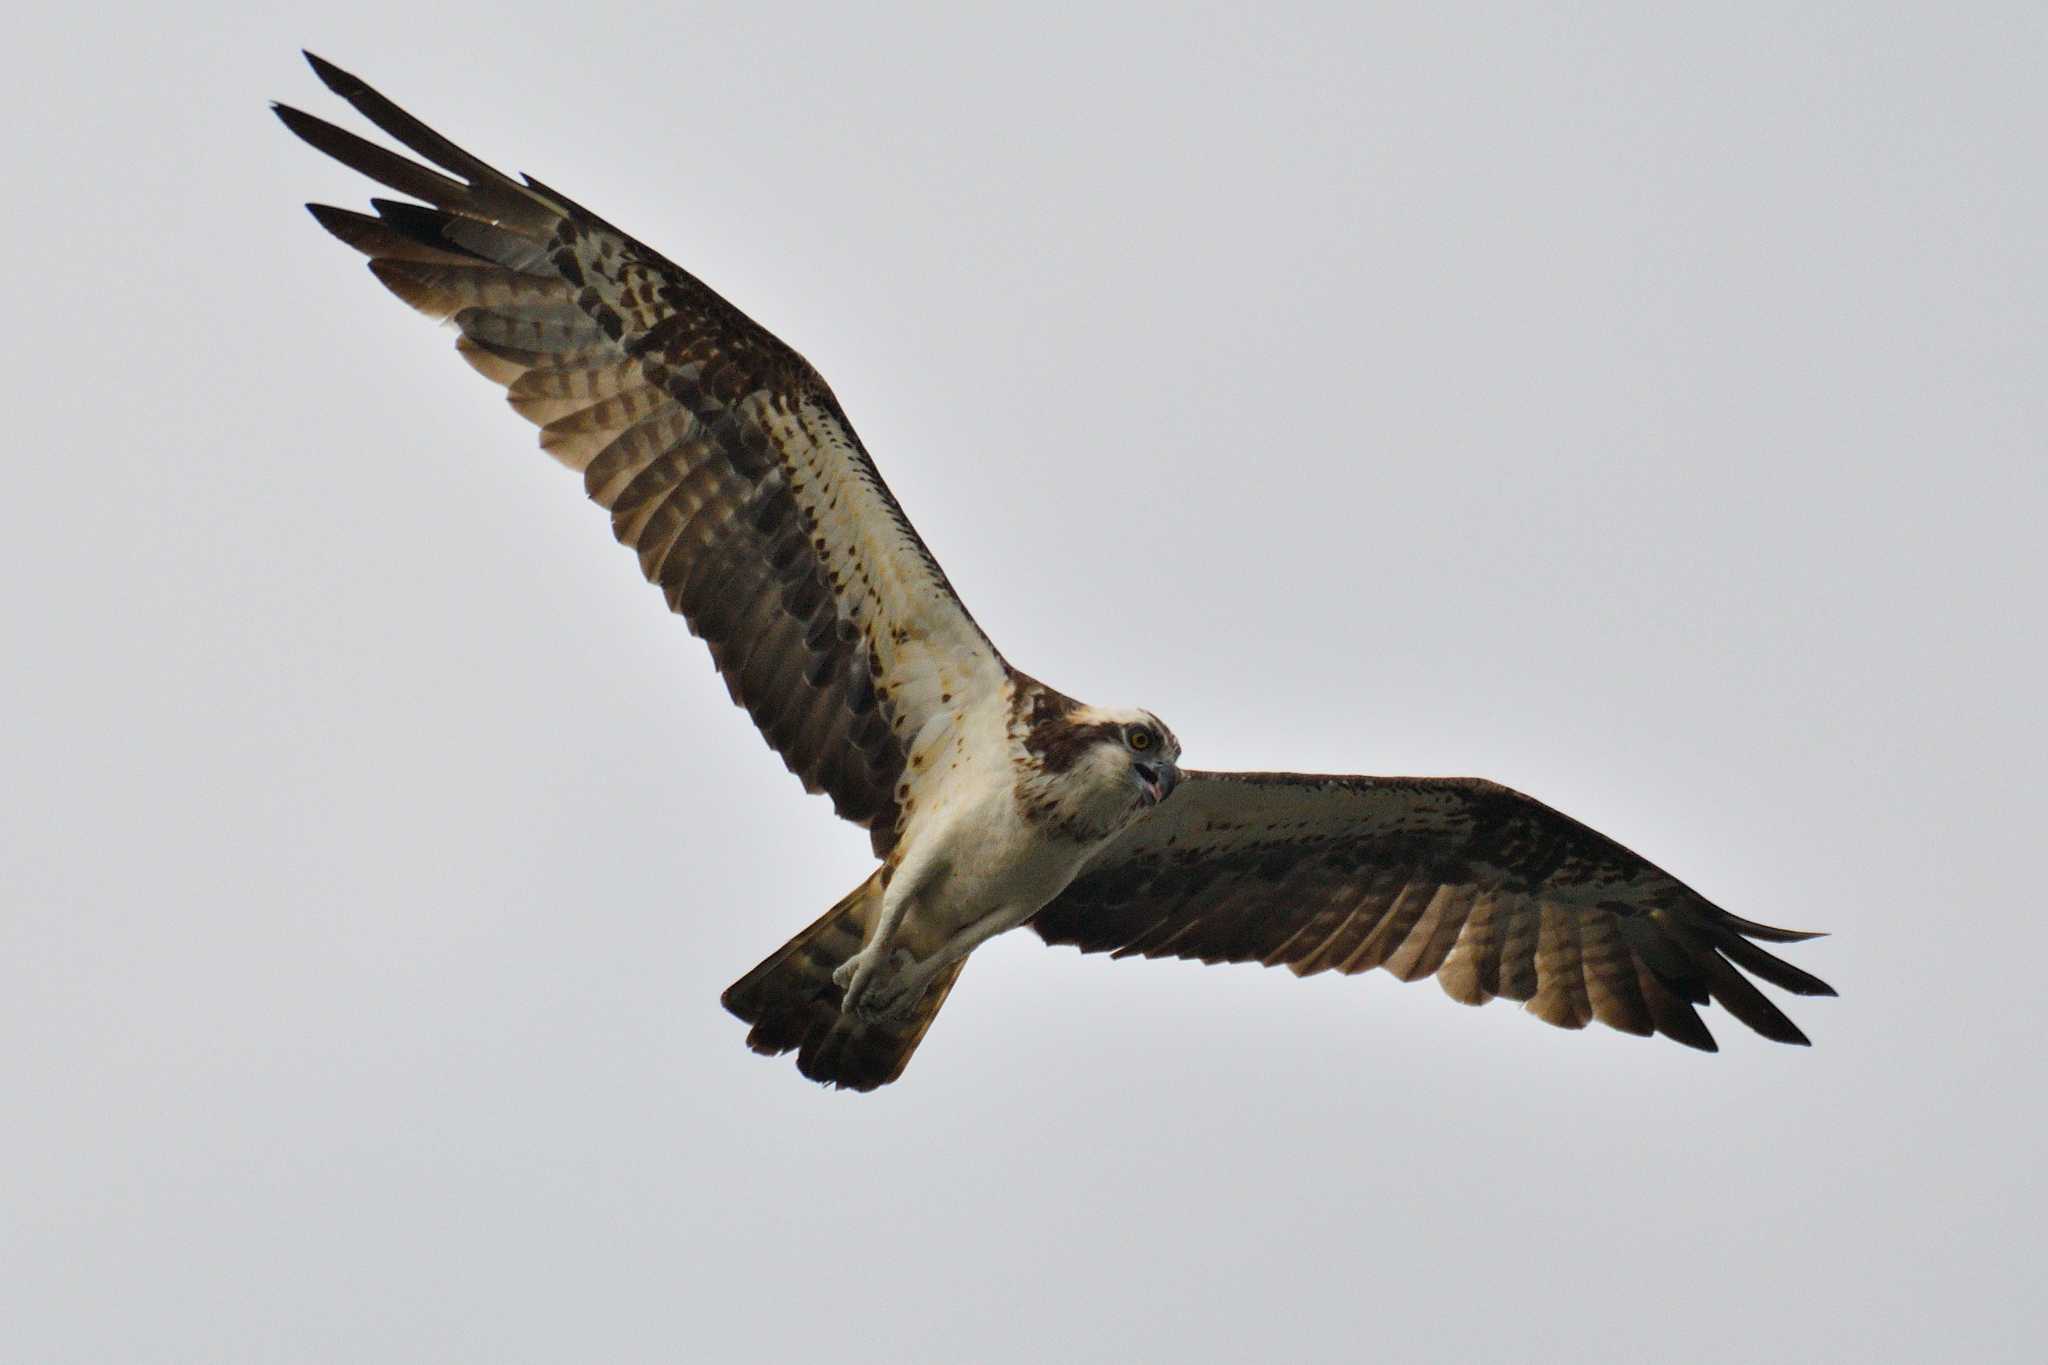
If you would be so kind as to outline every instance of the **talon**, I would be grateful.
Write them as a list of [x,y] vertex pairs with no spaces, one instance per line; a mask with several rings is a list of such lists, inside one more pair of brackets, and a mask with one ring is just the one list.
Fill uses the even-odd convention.
[[919,961],[909,951],[899,948],[890,954],[887,972],[876,974],[864,990],[846,1008],[852,1008],[865,1023],[901,1022],[910,1018],[929,983],[929,975],[921,970]]
[[874,987],[879,955],[865,948],[841,964],[833,973],[833,983],[842,988],[841,1012],[853,1012],[859,1009]]
[[865,1024],[883,1024],[900,1022],[911,1016],[910,1006],[916,998],[907,992],[877,989],[865,994],[855,1006],[855,1014]]
[[862,963],[863,953],[856,953],[837,967],[832,974],[832,982],[843,991],[849,988],[855,978]]

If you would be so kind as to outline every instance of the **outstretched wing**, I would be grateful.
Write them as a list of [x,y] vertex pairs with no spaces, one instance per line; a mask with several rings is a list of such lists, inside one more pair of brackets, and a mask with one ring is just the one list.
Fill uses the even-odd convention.
[[1809,1040],[1741,972],[1802,995],[1833,995],[1827,984],[1762,950],[1751,939],[1788,943],[1816,935],[1761,926],[1723,912],[1669,874],[1595,831],[1513,790],[1478,779],[1331,777],[1289,774],[1189,772],[1174,796],[1115,840],[1031,923],[1048,942],[1127,955],[1286,965],[1300,976],[1331,969],[1350,974],[1381,966],[1405,981],[1435,975],[1449,996],[1472,1005],[1497,997],[1518,1000],[1551,1024],[1578,1029],[1594,1018],[1628,1033],[1664,1035],[1711,1052],[1717,1044],[1693,1008],[1712,999],[1765,1038],[1803,1045]]
[[463,152],[349,74],[307,54],[321,80],[379,128],[442,170],[433,170],[285,105],[278,115],[305,142],[419,203],[372,200],[375,215],[309,205],[321,225],[369,258],[374,275],[408,304],[459,329],[458,349],[477,370],[504,386],[513,409],[540,426],[541,447],[583,475],[588,495],[610,512],[616,538],[636,551],[644,574],[707,643],[731,693],[809,790],[828,792],[841,815],[871,830],[878,855],[895,841],[898,783],[916,739],[1002,685],[1003,665],[887,489],[827,386],[803,359],[681,268],[530,177],[519,183]]

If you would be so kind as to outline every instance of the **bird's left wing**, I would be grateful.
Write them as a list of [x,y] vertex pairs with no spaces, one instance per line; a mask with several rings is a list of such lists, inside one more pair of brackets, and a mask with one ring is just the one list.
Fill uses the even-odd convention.
[[455,324],[463,357],[505,388],[514,410],[541,427],[541,446],[582,475],[588,494],[610,512],[615,536],[637,552],[642,570],[709,646],[730,691],[809,790],[828,792],[840,814],[869,829],[877,853],[886,855],[897,834],[900,787],[912,747],[1004,682],[1004,666],[889,492],[824,381],[799,355],[674,263],[532,178],[516,181],[468,154],[348,73],[307,54],[321,80],[377,126],[439,169],[413,161],[293,108],[277,106],[280,119],[309,144],[419,203],[373,200],[374,216],[313,205],[320,224],[368,257],[377,279],[415,308]]
[[1478,779],[1331,777],[1290,774],[1189,772],[1174,796],[1113,840],[1031,924],[1048,942],[1129,955],[1285,965],[1301,976],[1330,969],[1349,974],[1380,966],[1406,981],[1434,974],[1449,995],[1470,1005],[1505,996],[1560,1027],[1579,1028],[1594,1018],[1630,1034],[1663,1034],[1704,1051],[1717,1046],[1694,1008],[1713,1000],[1767,1039],[1805,1044],[1802,1032],[1742,974],[1743,970],[1799,995],[1833,995],[1825,983],[1755,945],[1814,937],[1746,921],[1720,910],[1680,881],[1599,833],[1513,790]]

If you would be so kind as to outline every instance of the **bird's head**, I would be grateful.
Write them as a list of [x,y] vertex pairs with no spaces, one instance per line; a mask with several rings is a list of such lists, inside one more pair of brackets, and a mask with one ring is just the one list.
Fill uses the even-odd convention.
[[1178,739],[1168,727],[1149,711],[1135,711],[1123,722],[1120,737],[1122,751],[1128,762],[1131,776],[1138,789],[1140,803],[1145,806],[1156,805],[1169,797],[1181,778],[1178,766],[1181,750]]
[[1077,763],[1109,794],[1117,794],[1140,810],[1156,805],[1169,797],[1179,780],[1180,743],[1170,729],[1151,712],[1138,709],[1084,707],[1071,718],[1076,735],[1087,735],[1087,746]]
[[1051,822],[1076,839],[1100,840],[1109,838],[1170,796],[1179,781],[1180,743],[1169,728],[1149,711],[1084,705],[1033,683],[1016,714],[1023,772],[1018,794],[1028,813]]

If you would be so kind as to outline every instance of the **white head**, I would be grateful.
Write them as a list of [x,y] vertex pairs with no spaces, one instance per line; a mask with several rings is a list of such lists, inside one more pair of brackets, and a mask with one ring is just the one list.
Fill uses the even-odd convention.
[[1178,782],[1181,746],[1171,730],[1153,713],[1139,709],[1076,705],[1033,726],[1025,744],[1040,772],[1031,784],[1034,808],[1067,826],[1079,837],[1107,838],[1148,809],[1169,798]]

